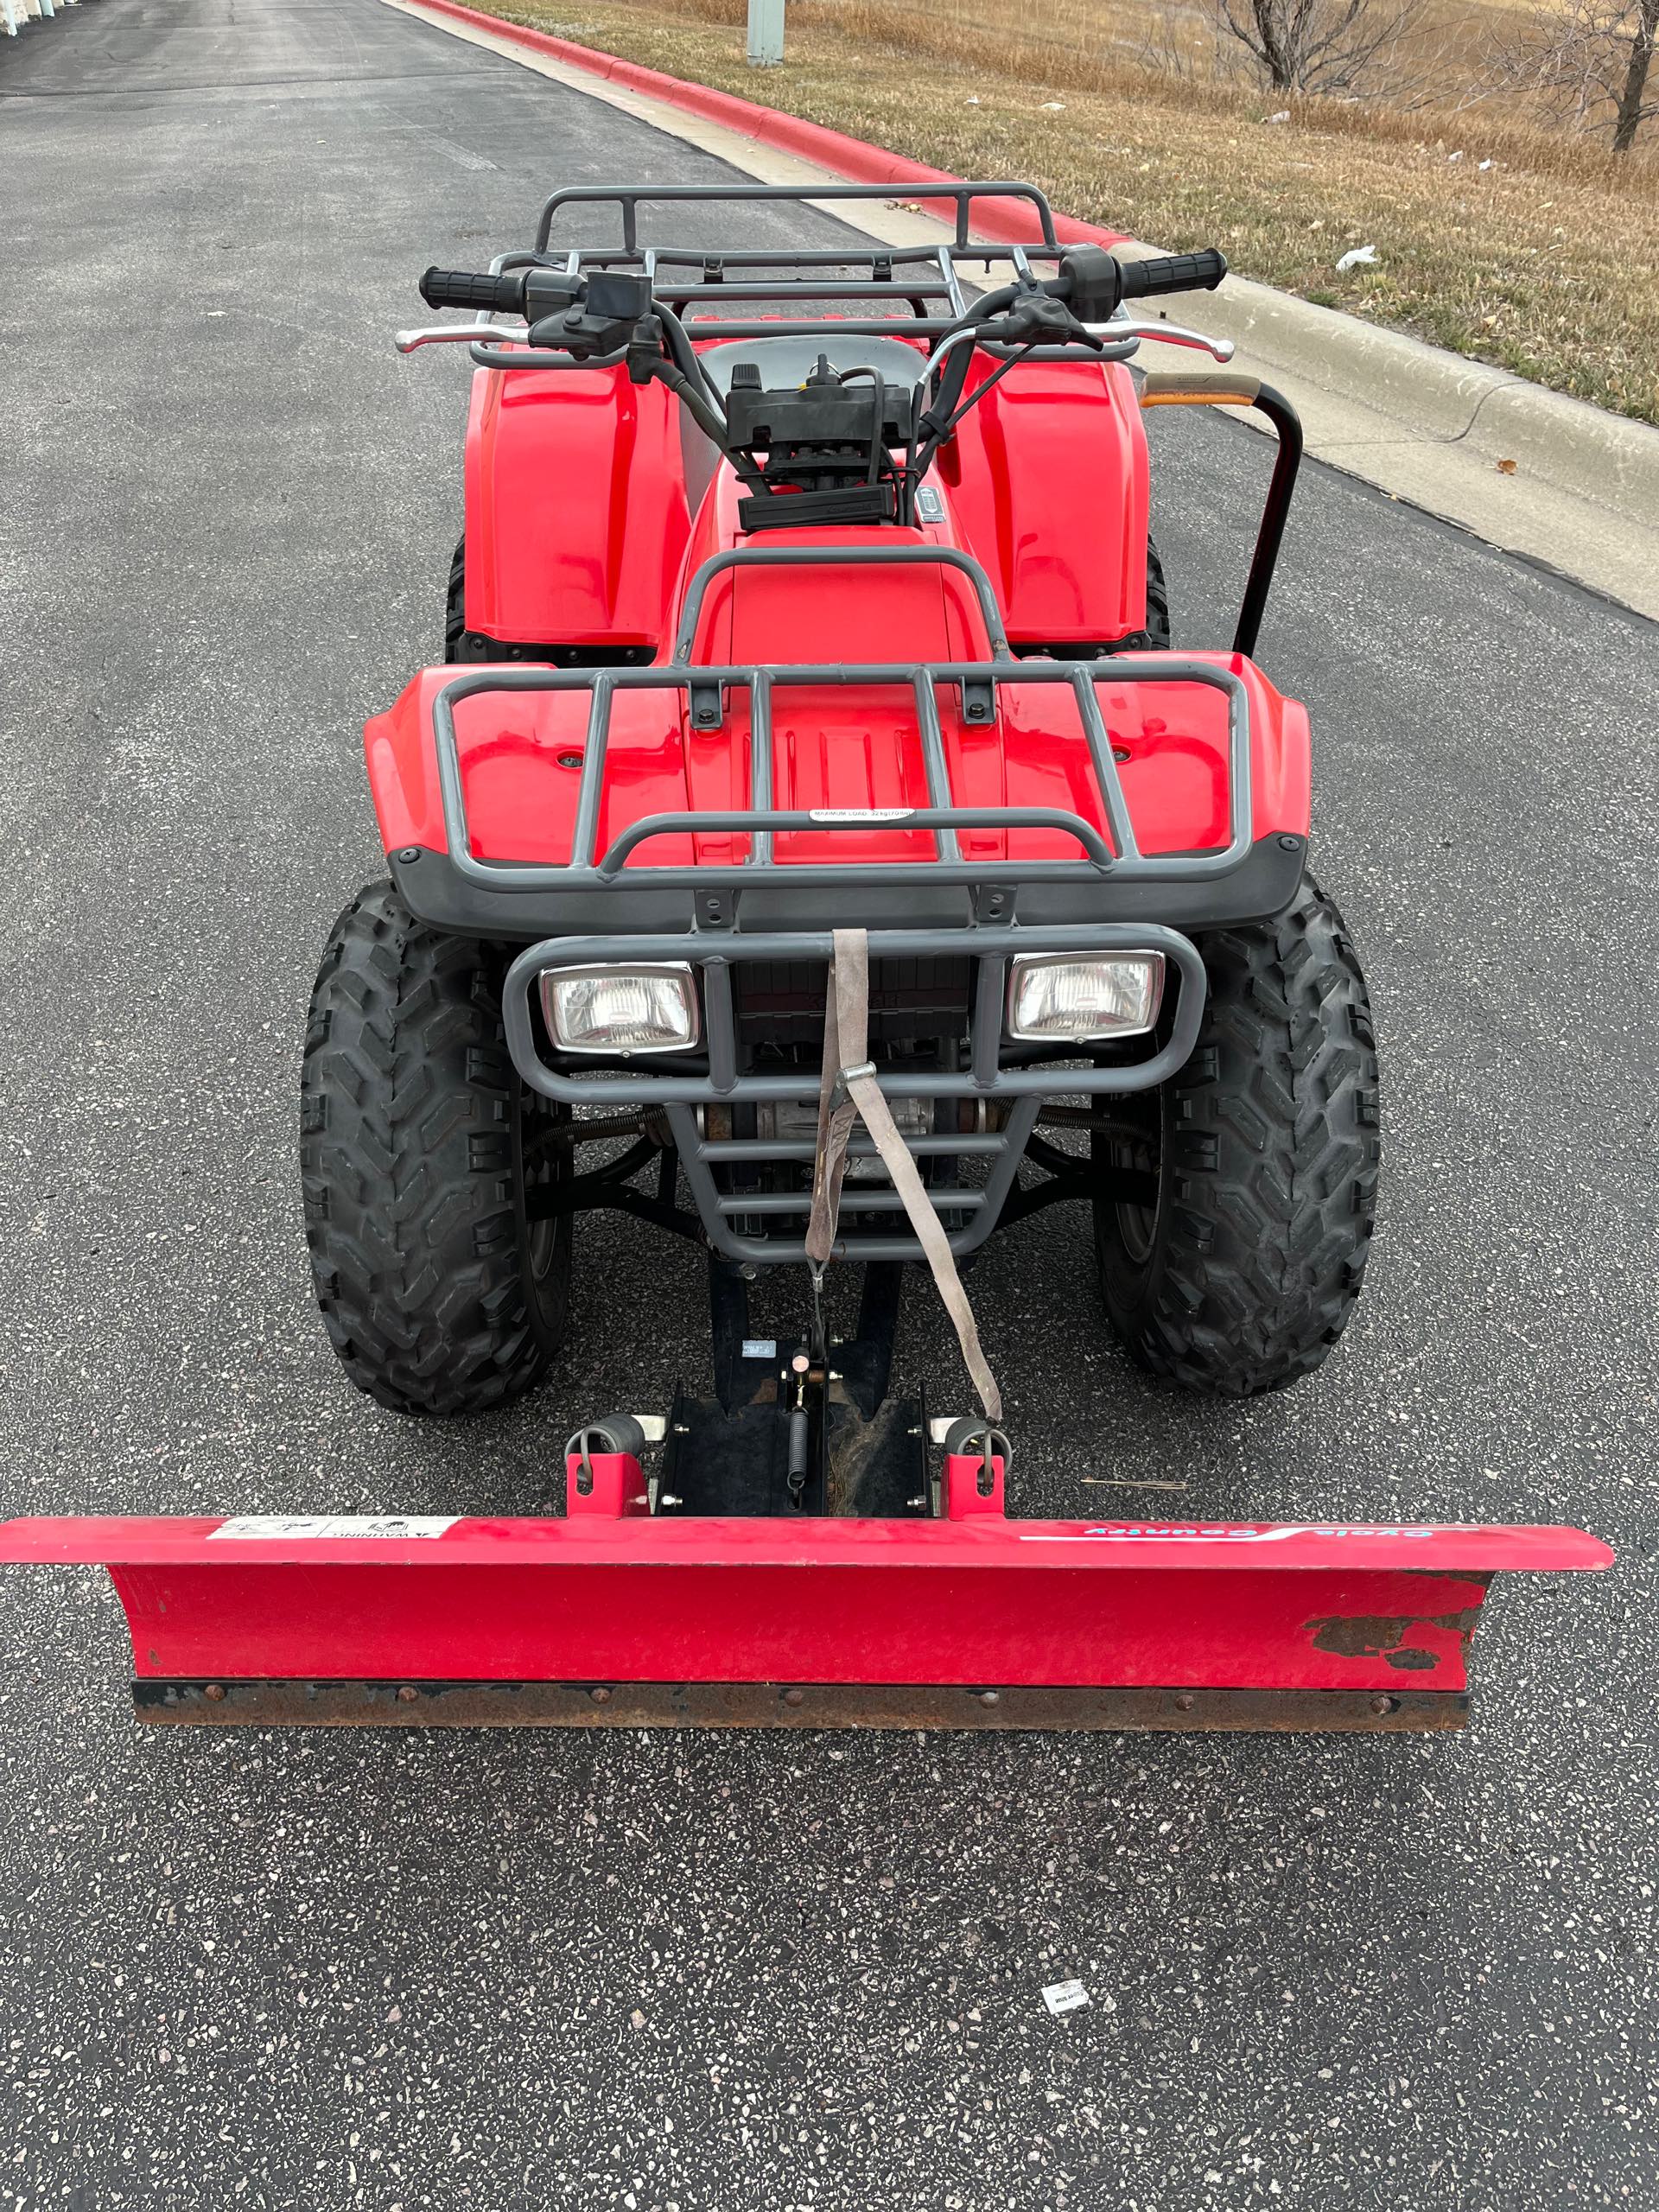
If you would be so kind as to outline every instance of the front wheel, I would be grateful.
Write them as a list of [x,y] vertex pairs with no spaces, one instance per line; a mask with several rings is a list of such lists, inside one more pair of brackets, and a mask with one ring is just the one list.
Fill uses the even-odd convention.
[[353,1382],[382,1404],[416,1414],[471,1414],[500,1405],[531,1389],[547,1370],[565,1333],[573,1238],[569,1214],[548,1214],[538,1198],[571,1173],[567,1112],[521,1084],[506,1050],[499,1001],[504,959],[492,946],[432,930],[412,916],[389,882],[365,889],[340,918],[327,943],[314,991],[302,1080],[302,1157],[306,1224],[318,1302],[332,1343]]
[[1117,1332],[1140,1365],[1197,1392],[1240,1397],[1278,1389],[1319,1366],[1344,1328],[1360,1289],[1373,1224],[1379,1159],[1377,1068],[1365,982],[1337,907],[1310,880],[1291,908],[1272,921],[1221,931],[1200,942],[1210,990],[1199,1039],[1187,1065],[1158,1090],[1109,1101],[1110,1129],[1096,1132],[1095,1237],[1104,1302]]

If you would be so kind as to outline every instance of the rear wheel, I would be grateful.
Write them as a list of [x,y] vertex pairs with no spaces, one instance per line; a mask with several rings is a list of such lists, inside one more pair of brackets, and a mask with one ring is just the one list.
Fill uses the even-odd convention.
[[1359,1292],[1372,1228],[1379,1154],[1377,1070],[1365,982],[1337,908],[1310,880],[1294,906],[1274,921],[1218,931],[1201,943],[1210,993],[1199,1039],[1189,1062],[1159,1090],[1110,1101],[1111,1131],[1096,1134],[1095,1236],[1104,1301],[1117,1332],[1139,1364],[1198,1392],[1241,1397],[1277,1389],[1319,1366],[1343,1330]]
[[465,615],[465,537],[458,543],[452,560],[447,590],[445,621],[445,661],[450,663],[481,662],[498,657],[493,643],[467,632]]
[[1149,649],[1167,650],[1172,641],[1170,599],[1166,575],[1157,547],[1149,537],[1147,549],[1147,604],[1145,643]]
[[569,1296],[572,1236],[569,1215],[531,1219],[533,1195],[569,1176],[571,1149],[559,1138],[569,1113],[521,1084],[506,1050],[499,1007],[503,957],[488,945],[434,931],[413,918],[389,883],[365,889],[334,928],[314,989],[302,1084],[302,1153],[306,1223],[318,1300],[331,1341],[353,1381],[379,1402],[409,1413],[478,1413],[520,1395],[542,1378],[563,1338]]
[[1147,606],[1146,626],[1142,632],[1127,636],[1110,649],[1115,652],[1168,650],[1172,641],[1170,603],[1166,578],[1156,544],[1149,537],[1147,550]]

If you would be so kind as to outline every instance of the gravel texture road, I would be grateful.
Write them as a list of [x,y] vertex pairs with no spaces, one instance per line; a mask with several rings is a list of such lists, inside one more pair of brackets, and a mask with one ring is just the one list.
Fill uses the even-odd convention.
[[[1279,2203],[1315,2212],[1527,2212],[1656,2202],[1655,1019],[1659,659],[1653,627],[1325,470],[1310,469],[1261,657],[1315,719],[1317,861],[1369,963],[1385,1065],[1386,1205],[1361,1313],[1323,1374],[1281,1399],[1230,1408],[1183,1402],[1134,1375],[1103,1332],[1084,1221],[1062,1208],[1012,1230],[974,1275],[976,1303],[1021,1444],[1017,1511],[1097,1511],[1084,1476],[1185,1480],[1184,1510],[1231,1516],[1568,1520],[1621,1546],[1614,1573],[1506,1585],[1478,1643],[1475,1722],[1460,1738],[137,1732],[128,1716],[119,1614],[100,1576],[10,1571],[0,1591],[0,2208],[607,2209],[640,2212],[1205,2212]],[[558,1491],[558,1441],[579,1415],[655,1402],[702,1357],[696,1255],[615,1220],[584,1230],[573,1351],[556,1388],[515,1413],[461,1427],[410,1426],[353,1395],[309,1303],[294,1150],[305,999],[334,913],[379,864],[357,733],[440,643],[442,581],[458,524],[463,365],[391,352],[427,262],[466,266],[518,241],[556,182],[717,178],[717,164],[638,123],[368,0],[87,0],[0,48],[0,708],[6,1297],[0,1311],[0,1511],[536,1510]],[[1158,523],[1184,643],[1224,637],[1267,454],[1247,431],[1155,416]],[[915,1300],[899,1363],[948,1398],[956,1369],[928,1301]],[[765,238],[833,238],[827,218],[767,214]],[[1041,1989],[1075,1976],[1091,2003],[1051,2018]]]

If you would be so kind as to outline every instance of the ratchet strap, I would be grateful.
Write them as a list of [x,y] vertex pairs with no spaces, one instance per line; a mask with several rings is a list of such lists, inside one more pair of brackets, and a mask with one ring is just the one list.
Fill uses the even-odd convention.
[[868,944],[865,930],[836,929],[826,996],[824,1048],[820,1083],[812,1203],[804,1244],[817,1279],[820,1279],[835,1245],[849,1141],[855,1122],[861,1118],[899,1195],[957,1336],[967,1370],[988,1421],[999,1422],[1002,1416],[1000,1392],[982,1349],[976,1324],[947,1236],[880,1090],[868,1052]]

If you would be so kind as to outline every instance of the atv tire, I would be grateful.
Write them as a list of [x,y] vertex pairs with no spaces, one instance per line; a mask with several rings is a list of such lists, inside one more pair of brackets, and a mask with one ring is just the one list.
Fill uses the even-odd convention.
[[1172,641],[1170,599],[1166,578],[1157,547],[1149,537],[1147,546],[1147,626],[1142,638],[1145,650],[1168,650]]
[[452,560],[447,590],[445,620],[445,662],[451,664],[479,663],[499,657],[492,641],[467,632],[465,618],[465,537],[458,543]]
[[1172,641],[1170,601],[1166,575],[1155,542],[1148,537],[1147,556],[1147,604],[1146,627],[1141,632],[1126,636],[1109,648],[1112,654],[1169,650]]
[[1359,1291],[1372,1230],[1379,1159],[1377,1068],[1365,982],[1336,906],[1309,880],[1293,906],[1274,921],[1219,931],[1199,942],[1210,988],[1201,1032],[1189,1062],[1158,1090],[1109,1101],[1116,1132],[1096,1134],[1095,1239],[1103,1293],[1114,1326],[1137,1363],[1193,1391],[1238,1398],[1278,1389],[1319,1367],[1344,1328]]
[[504,1404],[536,1385],[564,1336],[571,1274],[572,1225],[569,1215],[530,1222],[525,1193],[570,1174],[570,1149],[555,1135],[569,1114],[521,1084],[505,1048],[500,1007],[503,956],[482,943],[441,933],[415,919],[389,882],[370,886],[335,924],[314,988],[302,1080],[302,1148],[305,1218],[319,1306],[332,1344],[354,1383],[383,1405],[416,1414],[474,1414]]

